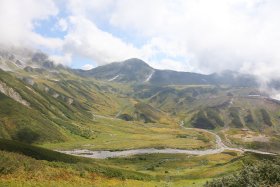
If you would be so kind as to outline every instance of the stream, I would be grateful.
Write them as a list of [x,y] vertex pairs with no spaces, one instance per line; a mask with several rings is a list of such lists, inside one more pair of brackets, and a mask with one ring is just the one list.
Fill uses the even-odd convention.
[[59,150],[59,152],[72,155],[86,157],[91,158],[102,159],[118,157],[125,157],[134,155],[145,154],[161,153],[164,154],[179,154],[198,155],[200,156],[220,153],[226,150],[241,152],[251,152],[260,154],[271,155],[276,155],[275,153],[260,151],[251,149],[235,148],[231,148],[223,144],[221,137],[215,133],[205,129],[192,128],[188,128],[184,127],[184,123],[182,122],[181,121],[180,126],[181,128],[189,130],[193,130],[206,132],[212,134],[216,139],[216,149],[195,150],[173,149],[169,148],[161,149],[152,148],[136,149],[117,151],[111,151],[105,150],[97,151],[93,151],[85,149],[76,149],[72,150],[64,151]]

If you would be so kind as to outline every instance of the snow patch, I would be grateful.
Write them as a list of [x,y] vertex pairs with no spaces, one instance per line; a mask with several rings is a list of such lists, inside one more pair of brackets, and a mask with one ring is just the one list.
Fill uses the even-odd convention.
[[112,81],[118,78],[119,76],[120,75],[116,75],[116,76],[108,80],[108,81]]
[[153,75],[155,71],[153,70],[151,74],[148,76],[144,82],[149,82]]

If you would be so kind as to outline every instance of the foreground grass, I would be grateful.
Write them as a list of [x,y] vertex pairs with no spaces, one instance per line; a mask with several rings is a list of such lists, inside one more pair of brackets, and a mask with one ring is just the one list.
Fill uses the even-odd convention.
[[[21,154],[4,151],[0,151],[0,186],[20,186],[24,187],[35,186],[86,186],[154,186],[180,186],[183,184],[201,184],[205,183],[205,180],[184,180],[180,181],[158,180],[152,177],[148,177],[148,175],[138,173],[131,171],[129,172],[130,177],[123,174],[124,170],[114,168],[99,166],[99,169],[93,164],[94,160],[90,159],[82,159],[77,163],[52,162],[43,160],[38,160]],[[106,172],[102,171],[102,169],[106,168]],[[134,173],[134,177],[130,174]]]
[[[206,179],[193,179],[171,180],[165,177],[160,176],[158,179],[154,177],[148,177],[142,174],[137,175],[142,177],[137,179],[136,175],[130,178],[126,176],[118,176],[114,174],[114,176],[107,175],[110,173],[103,173],[94,169],[97,167],[89,163],[86,164],[82,162],[74,164],[59,162],[52,162],[34,159],[17,153],[13,153],[2,151],[0,151],[0,186],[22,186],[26,187],[33,186],[180,186],[184,185],[191,186],[202,186],[206,181]],[[111,172],[119,170],[115,169],[111,169]],[[136,172],[130,171],[131,174]]]
[[252,154],[248,154],[242,155],[235,152],[224,152],[219,154],[200,156],[194,156],[179,154],[157,154],[137,155],[125,158],[116,158],[101,160],[91,159],[67,155],[50,150],[13,141],[7,140],[0,140],[0,186],[88,186],[203,186],[207,181],[211,181],[214,178],[221,177],[234,172],[242,168],[243,163],[248,161],[253,162],[257,160],[262,160],[263,156]]
[[181,154],[155,154],[137,155],[129,157],[123,158],[114,158],[98,161],[108,166],[130,170],[148,174],[160,180],[172,181],[185,180],[201,180],[207,178],[211,178],[223,175],[237,170],[242,166],[241,162],[243,158],[241,154],[234,152],[224,152],[220,154],[207,155],[203,156],[196,156]]
[[[23,163],[24,168],[26,165],[36,169],[36,163],[43,162],[43,165],[48,165],[53,167],[64,168],[69,168],[76,171],[87,172],[98,173],[108,177],[116,177],[122,179],[133,179],[150,180],[151,178],[150,176],[136,172],[124,170],[125,169],[117,169],[106,166],[106,167],[96,163],[94,159],[83,158],[64,154],[50,150],[13,141],[0,139],[0,150],[2,150],[2,156],[0,156],[2,169],[0,169],[4,174],[10,172],[8,171],[16,171]],[[25,164],[24,160],[27,160],[27,163]],[[10,170],[6,168],[13,168]],[[8,172],[5,172],[7,169]],[[33,161],[30,163],[29,161]],[[40,169],[40,167],[37,168]]]
[[276,159],[268,159],[261,161],[247,163],[240,171],[236,172],[235,173],[222,178],[216,179],[210,182],[209,183],[208,181],[206,186],[211,187],[219,187],[228,186],[232,187],[243,186],[279,186],[280,184],[280,174],[279,176],[280,168],[280,162],[279,158],[274,158]]

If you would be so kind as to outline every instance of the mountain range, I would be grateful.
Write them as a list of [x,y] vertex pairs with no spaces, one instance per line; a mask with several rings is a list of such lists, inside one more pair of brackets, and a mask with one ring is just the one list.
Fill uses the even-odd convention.
[[[42,72],[46,69],[56,71],[59,69],[67,69],[80,76],[89,78],[90,77],[101,80],[124,83],[163,85],[205,85],[209,84],[214,85],[220,85],[224,84],[232,86],[256,87],[259,86],[257,77],[249,74],[244,74],[228,70],[218,73],[209,74],[207,75],[198,73],[186,72],[182,72],[170,70],[164,70],[154,69],[145,62],[140,59],[133,58],[120,62],[115,62],[94,68],[90,70],[69,69],[60,65],[56,65],[50,60],[49,60],[47,55],[41,52],[33,52],[26,49],[18,49],[11,52],[4,50],[0,51],[0,68],[7,71],[12,71],[20,69],[24,69],[27,71],[37,71]],[[273,80],[269,85],[275,87],[279,84],[277,80]]]
[[213,84],[211,85],[227,84],[233,86],[258,86],[257,78],[252,75],[242,74],[237,72],[229,71],[225,71],[221,73],[216,73],[208,75],[201,74],[197,73],[187,72],[181,72],[170,70],[163,70],[155,69],[150,66],[145,62],[139,59],[133,58],[134,59],[129,59],[122,62],[116,62],[109,64],[97,67],[93,69],[85,71],[86,70],[76,70],[76,73],[81,76],[88,77],[93,77],[97,79],[105,80],[109,81],[125,83],[149,84],[160,85],[200,85]]
[[[17,153],[18,155],[0,151],[0,163],[6,163],[5,158],[10,159],[25,156],[23,160],[29,163],[30,157],[50,161],[62,161],[63,165],[44,162],[40,163],[40,167],[54,167],[52,171],[65,173],[66,163],[71,163],[71,168],[84,180],[84,174],[93,172],[110,177],[141,180],[165,179],[171,174],[165,169],[179,165],[183,168],[180,172],[177,167],[171,171],[174,180],[185,179],[187,175],[185,171],[197,176],[197,172],[206,171],[200,177],[215,177],[237,170],[246,158],[257,160],[261,158],[229,150],[221,153],[208,156],[192,157],[196,170],[184,165],[190,156],[174,155],[143,155],[127,158],[116,158],[103,161],[91,160],[84,160],[58,153],[51,150],[68,150],[77,149],[99,151],[117,151],[129,149],[164,148],[170,148],[196,150],[215,149],[216,144],[215,137],[220,137],[223,145],[240,150],[245,148],[276,153],[280,153],[280,102],[269,97],[268,93],[260,90],[257,77],[232,71],[227,71],[207,75],[196,73],[154,69],[142,60],[133,58],[120,62],[115,62],[87,70],[73,69],[56,64],[45,54],[24,49],[8,50],[0,49],[0,150]],[[279,85],[278,80],[274,80],[269,85],[276,89]],[[8,162],[4,168],[9,168],[15,164]],[[172,162],[168,167],[163,164],[167,162]],[[223,163],[224,159],[228,162]]]

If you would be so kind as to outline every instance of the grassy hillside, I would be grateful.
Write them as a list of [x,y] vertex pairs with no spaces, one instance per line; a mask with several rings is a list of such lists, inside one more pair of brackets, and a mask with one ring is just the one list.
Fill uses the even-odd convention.
[[66,155],[51,150],[87,149],[92,150],[121,150],[143,148],[152,148],[206,149],[214,148],[216,144],[214,135],[193,129],[184,129],[178,125],[183,123],[187,127],[191,127],[207,129],[219,134],[225,144],[231,147],[243,147],[274,152],[280,151],[279,103],[264,97],[251,97],[250,94],[258,91],[253,88],[242,88],[219,85],[181,85],[155,86],[147,83],[143,84],[123,84],[111,81],[103,81],[92,78],[78,76],[68,69],[62,68],[51,70],[30,67],[13,72],[0,71],[1,92],[0,100],[0,185],[17,186],[21,185],[30,186],[48,186],[51,180],[53,186],[75,186],[79,185],[88,186],[167,186],[201,186],[214,178],[225,176],[241,169],[248,160],[255,161],[264,159],[257,155],[226,151],[219,154],[196,156],[175,154],[171,155],[167,154],[138,155],[124,158],[115,158],[103,160],[88,159]]
[[151,106],[152,105],[147,104],[143,102],[138,102],[136,100],[134,105],[126,106],[118,113],[116,117],[128,121],[140,121],[146,123],[158,123],[172,125],[174,126],[175,125],[179,122],[175,117],[171,117],[169,114]]
[[[29,108],[2,94],[0,102],[2,107],[7,106],[1,110],[2,116],[1,137],[8,139],[18,140],[28,143],[40,144],[46,147],[58,149],[81,148],[86,148],[96,150],[111,150],[152,147],[162,147],[194,149],[203,149],[214,146],[214,137],[210,134],[199,132],[193,132],[189,130],[184,130],[180,128],[178,119],[148,104],[130,96],[131,90],[130,86],[121,85],[114,83],[105,83],[97,81],[93,79],[87,79],[79,77],[66,70],[62,70],[50,79],[47,71],[45,76],[38,76],[37,72],[28,73],[23,71],[16,74],[19,78],[4,72],[0,76],[1,81],[6,83],[8,87],[12,88],[25,100],[31,104]],[[133,117],[133,121],[118,120],[114,117],[119,117],[123,114],[127,114]],[[31,86],[24,78],[21,82],[22,77],[28,76],[34,81]]]
[[[29,145],[13,141],[9,141],[0,139],[0,185],[19,186],[34,186],[38,185],[43,186],[49,186],[51,181],[51,185],[60,186],[68,185],[73,186],[78,185],[88,186],[98,184],[109,184],[105,186],[110,186],[110,184],[122,184],[123,179],[134,180],[145,180],[150,181],[152,177],[142,173],[130,171],[123,169],[118,169],[107,166],[102,166],[102,164],[96,163],[95,160],[76,157]],[[106,178],[106,182],[102,181]]]
[[206,186],[210,187],[225,186],[279,186],[280,184],[280,179],[279,175],[280,167],[279,158],[275,159],[271,159],[267,160],[267,159],[260,161],[254,162],[250,162],[244,165],[244,166],[240,171],[236,172],[235,173],[222,178],[216,179],[210,182],[208,182]]
[[[82,80],[64,70],[52,79],[48,79],[48,76],[40,76],[36,73],[28,74],[32,79],[32,86],[26,82],[26,72],[19,72],[15,76],[0,70],[0,81],[7,86],[7,91],[11,90],[29,104],[29,106],[25,106],[10,97],[0,93],[0,107],[2,107],[0,113],[1,117],[0,136],[4,138],[20,140],[30,143],[51,142],[59,142],[74,139],[76,136],[87,139],[92,138],[93,134],[85,124],[91,122],[94,114],[98,114],[115,116],[123,106],[130,102],[123,96],[119,96],[113,93],[119,92],[109,85],[100,85],[99,82]],[[29,140],[24,140],[25,133],[34,136]],[[61,76],[65,79],[52,80]]]
[[36,110],[26,107],[22,105],[8,97],[0,93],[0,118],[1,116],[0,125],[0,136],[3,138],[14,139],[28,143],[50,141],[63,141],[67,139],[65,135],[61,131],[58,125],[53,122]]
[[[29,103],[29,108],[2,94],[0,100],[2,108],[0,115],[2,115],[0,136],[5,138],[23,141],[29,143],[45,144],[50,147],[59,147],[59,146],[74,147],[87,145],[94,149],[125,149],[135,147],[174,147],[185,148],[190,147],[195,148],[204,147],[209,144],[196,142],[198,146],[191,145],[194,139],[187,144],[182,140],[174,137],[182,132],[173,135],[169,133],[177,130],[180,120],[184,120],[186,126],[211,129],[219,132],[227,144],[233,146],[241,146],[258,149],[276,151],[280,150],[277,141],[279,141],[279,104],[263,98],[247,97],[251,93],[257,91],[252,88],[235,88],[223,86],[203,85],[174,85],[161,87],[149,85],[133,85],[98,81],[92,78],[80,77],[65,69],[60,69],[56,72],[44,71],[42,76],[38,71],[29,72],[22,70],[14,74],[2,72],[0,76],[0,80],[16,92]],[[130,131],[125,130],[131,123],[132,127]],[[133,142],[132,147],[128,145],[129,139]],[[152,133],[158,134],[155,139]],[[54,142],[61,142],[55,146]],[[160,124],[169,125],[164,127]],[[123,119],[117,121],[115,118]],[[74,144],[68,142],[75,142]]]
[[[269,172],[266,165],[262,165],[257,162],[264,159],[271,160],[270,156],[260,155],[230,151],[225,151],[219,154],[199,156],[180,154],[160,154],[138,155],[121,158],[112,158],[103,160],[89,159],[62,154],[52,150],[70,150],[74,149],[107,150],[111,151],[144,148],[163,148],[194,149],[202,150],[216,148],[216,137],[210,132],[194,129],[186,129],[180,126],[206,129],[219,135],[222,139],[223,143],[230,147],[242,147],[273,152],[280,152],[280,107],[279,102],[268,98],[257,89],[252,87],[252,77],[239,75],[236,80],[233,72],[227,74],[203,76],[198,74],[163,71],[158,72],[141,61],[133,59],[123,64],[117,63],[86,72],[77,70],[73,70],[60,66],[56,67],[44,54],[39,53],[28,60],[27,67],[21,68],[16,65],[17,61],[13,58],[5,61],[5,66],[14,71],[8,72],[0,70],[0,186],[136,186],[202,186],[208,181],[222,177],[227,177],[209,184],[213,185],[220,185],[226,178],[236,182],[242,181],[240,177],[226,176],[240,170],[244,173],[246,169],[241,170],[248,162],[252,164],[257,163],[258,168],[265,168],[265,173]],[[255,171],[259,175],[263,170],[252,168],[248,171]],[[175,81],[181,85],[173,85]],[[255,175],[249,175],[253,180]],[[205,78],[212,79],[205,82]],[[268,161],[270,167],[272,162]]]
[[263,93],[263,96],[257,96],[261,94],[256,88],[240,87],[217,86],[205,85],[182,85],[178,86],[174,85],[161,87],[149,85],[134,86],[134,95],[138,98],[150,105],[170,115],[171,117],[183,120],[186,126],[191,127],[202,128],[217,131],[223,138],[224,142],[230,146],[237,147],[243,147],[280,152],[279,141],[280,126],[279,115],[280,107],[279,103],[268,98]]

